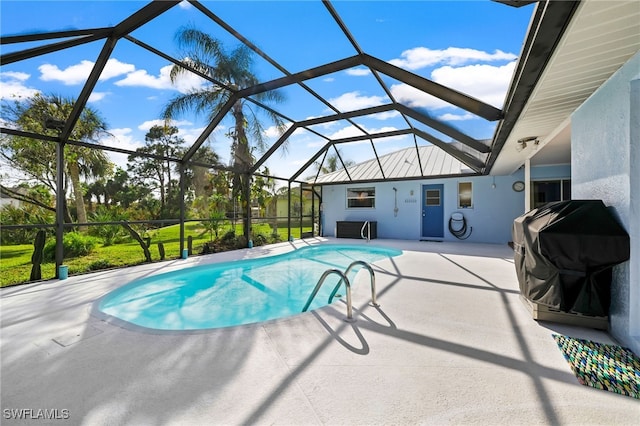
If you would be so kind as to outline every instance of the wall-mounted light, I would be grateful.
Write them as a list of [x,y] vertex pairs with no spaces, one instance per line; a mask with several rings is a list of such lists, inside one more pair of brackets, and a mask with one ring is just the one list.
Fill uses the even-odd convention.
[[493,178],[491,188],[494,189],[496,188],[495,177],[494,175]]
[[530,137],[525,137],[517,140],[516,151],[520,152],[527,148],[528,143],[533,143],[534,145],[538,145],[539,141],[537,136],[528,136]]

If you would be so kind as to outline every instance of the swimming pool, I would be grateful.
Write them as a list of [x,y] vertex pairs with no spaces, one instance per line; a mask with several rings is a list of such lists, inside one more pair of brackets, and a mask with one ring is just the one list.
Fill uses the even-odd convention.
[[[325,270],[334,268],[343,271],[354,261],[361,260],[369,263],[402,254],[400,250],[374,246],[338,245],[307,246],[288,253],[252,259],[198,266],[136,280],[109,293],[98,302],[99,311],[130,323],[147,328],[162,330],[191,330],[217,328],[254,323],[299,314],[316,284]],[[336,275],[328,278],[308,309],[316,309],[327,304],[331,291],[339,279]],[[359,267],[347,276],[352,281]]]

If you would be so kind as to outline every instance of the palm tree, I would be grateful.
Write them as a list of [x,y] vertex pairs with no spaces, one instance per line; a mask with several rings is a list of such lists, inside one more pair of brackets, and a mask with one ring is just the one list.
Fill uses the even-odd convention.
[[[189,93],[177,95],[164,108],[163,115],[165,120],[174,119],[190,110],[198,114],[206,114],[209,120],[213,120],[230,98],[233,92],[258,84],[259,80],[252,71],[253,53],[246,45],[240,45],[228,53],[220,41],[197,29],[183,26],[176,34],[176,39],[180,48],[184,50],[184,63],[224,85],[211,84],[192,89]],[[232,138],[231,155],[234,170],[233,187],[233,198],[239,197],[245,211],[249,201],[246,196],[250,183],[249,171],[253,163],[252,151],[256,149],[261,152],[265,151],[264,129],[258,117],[257,112],[246,99],[240,99],[231,108],[233,127],[227,134]],[[276,90],[256,94],[255,99],[265,104],[282,102],[285,98]],[[172,69],[170,75],[172,82],[176,82],[180,77],[191,72],[187,69],[176,64]],[[283,132],[284,122],[278,115],[269,110],[265,110],[266,116]],[[248,238],[250,217],[244,217],[244,233]]]
[[[64,190],[55,187],[55,150],[50,143],[18,136],[3,141],[3,155],[13,166],[52,189],[58,196],[65,197]],[[12,122],[20,129],[45,135],[57,136],[57,130],[47,128],[45,123],[50,120],[66,122],[73,109],[75,101],[61,96],[37,94],[23,101],[17,101],[3,111]],[[105,176],[113,167],[105,153],[101,150],[71,145],[67,145],[64,152],[67,177],[70,181],[75,202],[78,222],[87,223],[87,216],[81,178],[89,179],[95,177]],[[96,110],[86,107],[82,112],[70,136],[72,140],[97,143],[100,136],[106,134],[107,125]]]
[[[343,168],[341,163],[339,162],[339,158],[337,154],[329,154],[325,159],[324,163],[320,164],[319,162],[315,162],[316,170],[319,169],[321,174],[325,174],[329,173],[334,172]],[[355,162],[351,160],[343,160],[344,166],[347,168],[355,164]],[[342,155],[343,154],[338,151]]]

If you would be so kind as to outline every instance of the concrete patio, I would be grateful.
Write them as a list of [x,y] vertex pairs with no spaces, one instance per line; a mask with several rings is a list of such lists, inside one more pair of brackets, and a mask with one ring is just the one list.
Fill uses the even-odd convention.
[[[33,418],[39,409],[57,410],[61,418],[49,423],[93,425],[339,424],[346,425],[397,424],[497,424],[628,425],[640,423],[640,402],[635,399],[580,385],[552,339],[552,332],[614,344],[605,332],[565,325],[535,322],[521,302],[511,252],[508,246],[387,240],[375,240],[370,243],[404,249],[404,255],[375,264],[379,309],[368,305],[369,291],[367,273],[359,273],[354,285],[354,323],[345,322],[346,306],[341,302],[301,315],[260,324],[188,333],[155,333],[122,328],[91,314],[93,302],[113,289],[136,278],[198,264],[281,253],[301,245],[337,241],[317,238],[308,240],[90,274],[1,290],[1,404],[3,425],[48,423],[40,418],[16,420],[10,410],[31,409]],[[343,243],[364,244],[356,240],[339,240]]]

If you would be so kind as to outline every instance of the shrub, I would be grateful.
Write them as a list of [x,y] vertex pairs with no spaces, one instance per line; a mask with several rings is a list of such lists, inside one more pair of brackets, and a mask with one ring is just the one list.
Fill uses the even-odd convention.
[[[69,232],[64,235],[63,240],[64,257],[66,258],[83,256],[88,254],[92,251],[96,244],[96,239],[84,234],[76,232]],[[55,261],[55,251],[56,243],[55,239],[50,239],[46,244],[43,251],[44,259],[48,261]]]
[[253,241],[255,246],[260,246],[264,245],[268,243],[267,237],[261,234],[258,234],[254,236]]
[[[43,209],[28,205],[19,208],[9,205],[4,207],[0,208],[0,224],[5,225],[45,224],[54,222],[55,220],[52,213]],[[3,229],[0,235],[0,240],[1,244],[33,244],[38,229],[17,228],[9,230]],[[47,229],[46,232],[51,235],[51,230]]]
[[234,242],[236,239],[235,231],[233,230],[231,230],[227,232],[222,236],[221,241],[227,243]]
[[236,239],[235,248],[238,249],[247,248],[248,246],[248,241],[244,235],[243,235],[236,237]]
[[[95,236],[100,237],[103,241],[104,246],[111,246],[118,238],[124,234],[122,225],[97,225],[89,228],[89,234]],[[95,222],[109,222],[120,221],[126,218],[123,214],[115,210],[110,210],[101,205],[92,216],[92,220]]]
[[111,267],[113,266],[108,260],[104,259],[99,259],[95,261],[94,261],[88,265],[88,270],[92,271],[110,268]]
[[270,243],[275,243],[282,242],[283,240],[281,236],[278,232],[274,232],[271,236],[270,239]]

